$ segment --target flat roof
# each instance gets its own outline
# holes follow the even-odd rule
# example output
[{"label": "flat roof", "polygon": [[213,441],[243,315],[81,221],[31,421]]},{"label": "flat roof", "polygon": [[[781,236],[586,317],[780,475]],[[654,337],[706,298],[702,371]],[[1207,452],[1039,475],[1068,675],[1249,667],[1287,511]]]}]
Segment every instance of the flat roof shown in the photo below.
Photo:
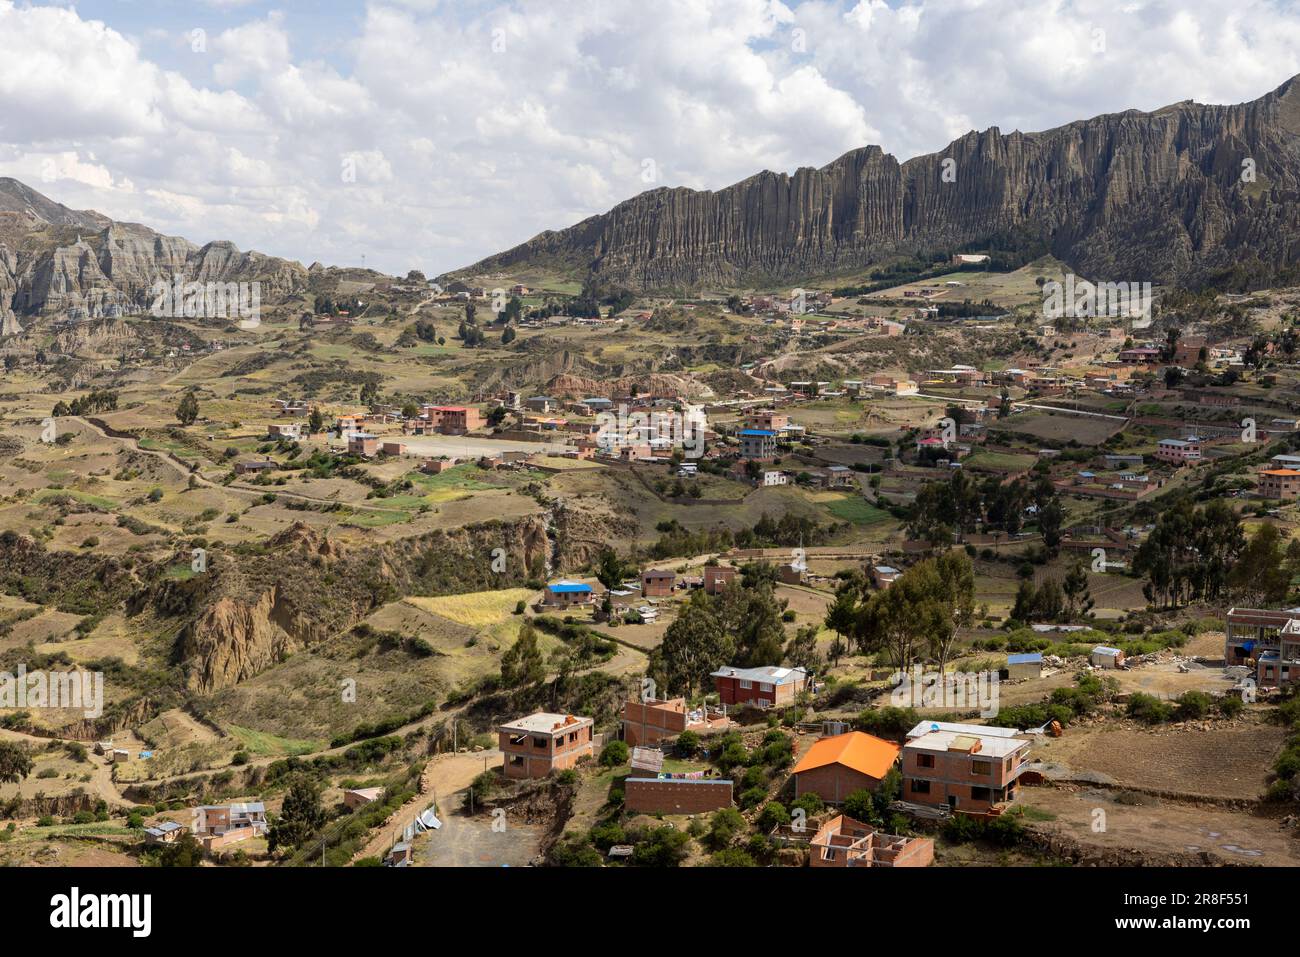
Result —
[{"label": "flat roof", "polygon": [[551,733],[562,728],[571,728],[593,723],[593,719],[588,717],[542,712],[538,712],[499,726],[501,731],[516,731],[524,733]]},{"label": "flat roof", "polygon": [[984,737],[1015,737],[1021,733],[1017,729],[969,724],[922,720],[907,735],[908,739],[918,738],[934,731],[944,731],[956,734],[971,734]]},{"label": "flat roof", "polygon": [[742,436],[753,437],[774,437],[777,432],[766,430],[746,429],[740,431],[738,434]]},{"label": "flat roof", "polygon": [[806,678],[807,672],[801,668],[788,668],[773,666],[746,669],[726,667],[712,673],[712,677],[728,677],[777,684],[784,684],[800,678]]},{"label": "flat roof", "polygon": [[908,741],[904,747],[908,749],[942,752],[947,752],[955,745],[964,750],[968,749],[975,741],[979,741],[980,747],[976,754],[994,757],[1004,757],[1030,745],[1029,741],[1025,739],[985,734],[987,729],[980,727],[969,732],[959,733],[941,730],[927,733],[920,737]]},{"label": "flat roof", "polygon": [[1042,652],[1027,653],[1008,655],[1007,660],[1008,665],[1038,662],[1042,663],[1043,657]]},{"label": "flat roof", "polygon": [[592,586],[582,583],[567,581],[561,581],[547,586],[548,590],[554,593],[583,593],[592,591]]}]

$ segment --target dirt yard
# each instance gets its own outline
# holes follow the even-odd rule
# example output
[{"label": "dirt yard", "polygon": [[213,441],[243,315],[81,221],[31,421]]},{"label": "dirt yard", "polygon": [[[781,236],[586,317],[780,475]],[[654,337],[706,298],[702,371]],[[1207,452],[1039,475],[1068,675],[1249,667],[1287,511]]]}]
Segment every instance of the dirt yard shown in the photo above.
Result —
[{"label": "dirt yard", "polygon": [[[1061,834],[1090,847],[1131,849],[1154,855],[1164,854],[1206,853],[1223,862],[1295,867],[1300,864],[1300,831],[1283,828],[1277,819],[1260,814],[1192,804],[1175,803],[1156,798],[1098,788],[1025,787],[1021,792],[1019,803],[1041,815],[1051,815],[1053,819],[1032,823],[1033,829]],[[1093,829],[1104,822],[1104,830]]]},{"label": "dirt yard", "polygon": [[1047,738],[1033,748],[1030,756],[1067,767],[1076,772],[1098,772],[1114,784],[1207,797],[1250,800],[1258,798],[1266,787],[1268,770],[1280,749],[1286,732],[1281,727],[1263,723],[1252,716],[1200,730],[1200,725],[1147,731],[1127,722],[1069,728],[1060,739]]}]

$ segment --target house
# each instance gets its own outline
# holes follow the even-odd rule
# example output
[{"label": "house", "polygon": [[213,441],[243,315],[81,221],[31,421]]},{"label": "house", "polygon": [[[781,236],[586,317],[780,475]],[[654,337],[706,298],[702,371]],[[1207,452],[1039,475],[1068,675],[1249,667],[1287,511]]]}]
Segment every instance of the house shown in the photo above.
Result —
[{"label": "house", "polygon": [[525,407],[531,411],[542,413],[550,413],[556,410],[558,405],[555,399],[545,396],[537,396],[526,399],[524,403]]},{"label": "house", "polygon": [[686,700],[681,697],[661,700],[651,698],[638,702],[631,699],[625,703],[622,721],[623,738],[629,746],[640,749],[640,745],[655,744],[665,739],[675,737],[687,730],[704,733],[726,729],[730,724],[729,719],[718,711],[710,712],[707,706],[695,709],[688,707]]},{"label": "house", "polygon": [[902,572],[894,567],[886,565],[877,565],[872,567],[871,576],[873,582],[877,588],[882,590],[886,589],[901,576]]},{"label": "house", "polygon": [[744,418],[745,428],[762,431],[779,432],[790,425],[789,415],[771,410],[764,410],[751,413]]},{"label": "house", "polygon": [[671,597],[676,583],[676,574],[670,571],[659,569],[647,569],[641,576],[642,595],[646,598],[659,597]]},{"label": "house", "polygon": [[741,454],[745,459],[762,460],[770,459],[776,456],[777,433],[771,430],[749,429],[742,429],[738,434],[741,445]]},{"label": "house", "polygon": [[1273,457],[1270,461],[1271,468],[1288,469],[1300,469],[1300,456],[1292,455],[1280,454]]},{"label": "house", "polygon": [[933,864],[934,850],[933,840],[929,838],[911,838],[887,834],[847,816],[838,815],[823,823],[810,842],[809,867],[925,867]]},{"label": "house", "polygon": [[385,859],[385,866],[396,867],[407,867],[413,862],[413,849],[411,843],[403,841],[395,844],[390,850]]},{"label": "house", "polygon": [[1125,660],[1125,656],[1122,650],[1106,646],[1098,645],[1091,651],[1089,658],[1090,664],[1094,667],[1108,669],[1113,669],[1123,667]]},{"label": "house", "polygon": [[357,432],[349,435],[347,447],[348,455],[358,455],[369,458],[374,456],[378,453],[379,439],[372,434]]},{"label": "house", "polygon": [[803,668],[765,667],[745,669],[726,667],[712,673],[716,690],[722,705],[751,705],[762,708],[791,705],[808,684],[808,674]]},{"label": "house", "polygon": [[568,581],[560,581],[547,586],[544,601],[545,605],[561,608],[566,608],[576,605],[589,604],[593,599],[593,587],[584,583]]},{"label": "house", "polygon": [[712,565],[704,567],[704,588],[705,592],[712,595],[720,593],[737,578],[737,570],[734,566]]},{"label": "house", "polygon": [[379,452],[386,456],[404,456],[407,451],[407,445],[401,442],[389,441],[385,441],[380,444]]},{"label": "house", "polygon": [[507,778],[542,778],[555,771],[573,768],[581,759],[592,757],[594,720],[589,717],[539,712],[498,727],[499,748],[504,754],[503,770]]},{"label": "house", "polygon": [[1293,501],[1300,497],[1300,470],[1288,468],[1264,469],[1259,474],[1258,490],[1262,497],[1281,501]]},{"label": "house", "polygon": [[425,474],[434,475],[440,474],[456,465],[456,460],[445,458],[431,458],[421,462],[420,471]]},{"label": "house", "polygon": [[1041,677],[1043,662],[1043,657],[1041,652],[1019,654],[1011,654],[1007,656],[1006,678],[1010,680]]},{"label": "house", "polygon": [[902,748],[903,800],[958,811],[987,814],[998,813],[1002,805],[1014,800],[1019,777],[1025,766],[1025,757],[1032,743],[1027,738],[1008,736],[1002,728],[995,734],[980,726],[964,726],[970,730],[931,730],[907,741]]},{"label": "house", "polygon": [[146,828],[144,832],[147,844],[167,844],[175,842],[182,834],[186,833],[186,828],[182,824],[172,821],[165,821],[153,827]]},{"label": "house", "polygon": [[1278,610],[1231,608],[1226,616],[1225,663],[1229,666],[1245,666],[1251,669],[1258,688],[1284,687],[1300,679],[1300,608]]},{"label": "house", "polygon": [[236,462],[234,469],[236,475],[257,474],[273,471],[278,467],[277,463],[269,459],[265,460]]},{"label": "house", "polygon": [[384,788],[372,787],[345,790],[343,794],[343,800],[346,807],[351,811],[379,800],[383,793]]},{"label": "house", "polygon": [[1189,437],[1185,439],[1164,439],[1159,441],[1155,453],[1155,457],[1162,461],[1177,465],[1181,465],[1200,461],[1202,456],[1200,439],[1195,437]]},{"label": "house", "polygon": [[852,732],[823,738],[814,743],[793,769],[796,800],[806,794],[818,794],[826,803],[838,804],[854,792],[865,789],[874,791],[897,760],[900,752],[898,745],[862,732]]},{"label": "house", "polygon": [[224,804],[195,807],[192,830],[207,850],[214,850],[222,846],[265,834],[268,828],[265,805],[259,802]]},{"label": "house", "polygon": [[801,561],[796,561],[779,565],[776,570],[778,580],[783,584],[790,585],[799,585],[804,583],[807,569],[806,564]]},{"label": "house", "polygon": [[461,435],[484,427],[484,419],[478,409],[462,406],[427,406],[422,412],[440,433],[448,435]]},{"label": "house", "polygon": [[272,424],[268,426],[267,435],[268,439],[275,440],[282,439],[288,441],[298,441],[302,436],[302,425],[297,423],[290,424]]}]

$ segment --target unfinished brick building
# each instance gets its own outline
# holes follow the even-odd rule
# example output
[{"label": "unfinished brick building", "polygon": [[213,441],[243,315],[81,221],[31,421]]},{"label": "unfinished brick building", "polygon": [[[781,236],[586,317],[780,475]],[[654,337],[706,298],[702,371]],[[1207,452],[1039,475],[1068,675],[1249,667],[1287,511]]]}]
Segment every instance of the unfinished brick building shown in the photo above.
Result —
[{"label": "unfinished brick building", "polygon": [[504,755],[503,771],[508,778],[541,778],[552,772],[574,767],[582,759],[593,755],[593,732],[594,722],[593,718],[540,712],[498,727],[499,747]]}]

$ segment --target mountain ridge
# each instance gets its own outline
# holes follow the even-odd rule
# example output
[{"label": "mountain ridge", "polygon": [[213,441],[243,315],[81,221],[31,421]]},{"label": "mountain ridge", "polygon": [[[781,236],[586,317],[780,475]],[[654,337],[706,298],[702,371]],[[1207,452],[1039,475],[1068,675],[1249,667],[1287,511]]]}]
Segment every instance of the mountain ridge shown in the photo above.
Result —
[{"label": "mountain ridge", "polygon": [[1295,265],[1300,254],[1284,235],[1300,227],[1300,89],[1295,76],[1256,100],[1234,105],[1205,105],[1186,100],[1148,112],[1126,109],[1036,132],[970,131],[938,151],[900,162],[876,144],[853,149],[821,167],[803,167],[790,174],[762,170],[730,186],[708,192],[669,186],[648,190],[565,229],[544,231],[529,241],[446,275],[448,279],[516,269],[567,268],[580,277],[644,291],[784,282],[853,272],[895,259],[967,250],[994,242],[1024,251],[1039,246],[1080,271],[1104,279],[1196,282],[1226,271],[1249,273],[1264,281]]}]

